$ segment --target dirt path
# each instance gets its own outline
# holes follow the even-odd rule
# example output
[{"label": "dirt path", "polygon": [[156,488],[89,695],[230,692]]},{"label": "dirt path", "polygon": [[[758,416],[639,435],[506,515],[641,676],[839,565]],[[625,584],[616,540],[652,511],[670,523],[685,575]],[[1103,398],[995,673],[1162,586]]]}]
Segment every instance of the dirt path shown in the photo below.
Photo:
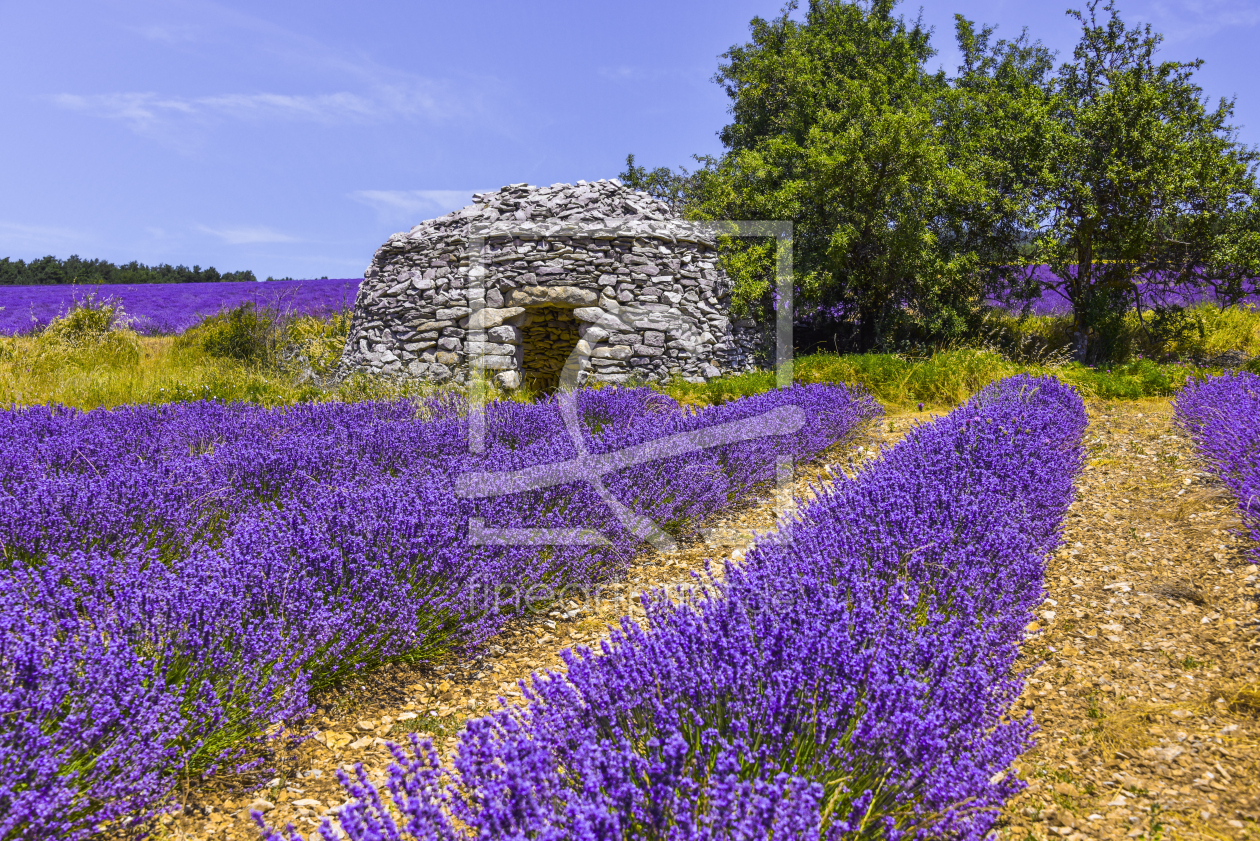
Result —
[{"label": "dirt path", "polygon": [[[1041,726],[1037,746],[1016,764],[1030,789],[1009,804],[998,831],[1002,838],[1253,838],[1260,839],[1260,636],[1256,627],[1257,568],[1241,565],[1245,544],[1228,533],[1236,525],[1232,500],[1200,469],[1189,443],[1171,424],[1171,409],[1165,401],[1099,404],[1091,409],[1090,460],[1066,526],[1066,543],[1050,561],[1043,617],[1030,628],[1024,665],[1036,670],[1021,701]],[[271,825],[294,824],[305,836],[346,801],[334,771],[361,761],[373,780],[382,780],[390,759],[383,740],[403,741],[412,729],[432,735],[440,748],[450,749],[465,719],[494,708],[498,698],[519,699],[518,681],[533,672],[560,666],[559,651],[576,644],[595,647],[621,615],[638,616],[636,594],[658,586],[690,588],[706,560],[738,556],[756,533],[771,530],[789,503],[786,497],[759,501],[727,517],[700,544],[641,559],[624,579],[584,605],[573,601],[547,616],[512,623],[482,660],[425,670],[386,670],[336,696],[328,695],[312,723],[321,734],[284,758],[274,785],[254,794],[233,793],[226,778],[190,794],[184,815],[168,819],[161,834],[170,839],[257,839],[247,809],[262,798]],[[889,417],[865,440],[853,460],[860,461],[899,439],[917,415]],[[792,491],[800,495],[826,473],[803,469]]]},{"label": "dirt path", "polygon": [[1257,567],[1243,565],[1246,542],[1229,534],[1237,525],[1233,500],[1197,463],[1191,444],[1174,426],[1167,401],[1095,405],[1088,435],[1090,459],[1067,523],[1065,546],[1050,560],[1047,581],[1049,597],[1028,641],[1026,665],[1037,666],[1022,700],[1041,726],[1037,747],[1020,759],[1020,774],[1031,786],[1006,809],[1004,838],[1259,838],[1260,800],[1260,642],[1256,625]]}]

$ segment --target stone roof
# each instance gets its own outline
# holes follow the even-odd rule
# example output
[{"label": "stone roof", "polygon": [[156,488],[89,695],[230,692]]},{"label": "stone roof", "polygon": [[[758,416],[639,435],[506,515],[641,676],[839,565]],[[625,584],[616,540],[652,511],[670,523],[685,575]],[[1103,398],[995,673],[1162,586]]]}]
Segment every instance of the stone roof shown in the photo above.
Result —
[{"label": "stone roof", "polygon": [[420,223],[406,233],[395,234],[391,239],[426,240],[454,236],[462,238],[473,232],[488,236],[529,233],[544,237],[562,235],[594,235],[610,229],[634,235],[699,242],[712,242],[713,238],[703,227],[677,219],[666,203],[640,191],[634,190],[613,179],[591,182],[579,181],[575,184],[554,184],[546,188],[514,183],[495,191],[473,194],[474,203],[443,216]]}]

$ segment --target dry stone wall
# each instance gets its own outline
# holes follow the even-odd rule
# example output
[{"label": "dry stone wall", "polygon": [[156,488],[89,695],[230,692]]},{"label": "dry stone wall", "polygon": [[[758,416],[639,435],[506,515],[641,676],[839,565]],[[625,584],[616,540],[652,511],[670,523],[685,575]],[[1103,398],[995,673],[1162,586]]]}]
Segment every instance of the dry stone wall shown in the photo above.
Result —
[{"label": "dry stone wall", "polygon": [[339,371],[343,375],[356,371],[388,375],[464,380],[474,368],[488,371],[502,387],[515,388],[525,382],[546,391],[563,383],[657,381],[679,376],[694,381],[756,367],[766,353],[767,336],[751,320],[733,321],[729,316],[730,282],[718,266],[715,239],[701,227],[672,217],[665,204],[612,180],[536,187],[520,184],[473,196],[475,204],[390,237],[377,251],[361,285]]}]

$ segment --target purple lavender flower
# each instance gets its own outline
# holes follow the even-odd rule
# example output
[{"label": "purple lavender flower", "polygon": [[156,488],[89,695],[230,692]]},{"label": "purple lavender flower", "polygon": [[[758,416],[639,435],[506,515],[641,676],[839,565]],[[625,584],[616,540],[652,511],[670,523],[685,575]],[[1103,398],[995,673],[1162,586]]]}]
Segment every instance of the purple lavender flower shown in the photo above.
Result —
[{"label": "purple lavender flower", "polygon": [[1260,376],[1245,371],[1224,374],[1199,381],[1190,381],[1174,400],[1175,414],[1178,422],[1193,439],[1200,452],[1213,467],[1223,482],[1236,496],[1244,523],[1257,543],[1250,554],[1252,563],[1260,563]]},{"label": "purple lavender flower", "polygon": [[[314,404],[277,409],[203,402],[82,412],[39,406],[0,414],[0,661],[0,838],[83,838],[103,821],[133,821],[168,803],[178,772],[206,773],[240,761],[241,748],[276,738],[271,722],[293,721],[311,709],[311,691],[393,658],[474,652],[534,599],[557,597],[619,575],[642,546],[588,483],[580,481],[484,499],[462,499],[454,493],[458,478],[472,471],[502,471],[560,463],[577,455],[554,402],[492,404],[486,412],[486,451],[470,454],[468,408],[461,398],[445,397],[421,403]],[[578,423],[588,452],[599,454],[741,419],[751,424],[775,409],[795,406],[805,421],[797,431],[744,440],[629,466],[604,478],[616,501],[677,537],[692,535],[707,518],[773,481],[778,454],[809,458],[849,437],[880,411],[873,401],[840,386],[800,386],[692,413],[648,389],[606,389],[578,393]],[[606,545],[478,545],[469,538],[474,518],[494,527],[589,528],[606,535]]]},{"label": "purple lavender flower", "polygon": [[355,802],[342,826],[353,841],[402,838],[690,839],[696,838],[986,837],[1002,804],[1023,785],[1002,773],[1031,740],[1032,720],[1010,713],[1022,683],[1012,669],[1025,628],[1043,597],[1044,555],[1056,545],[1083,456],[1080,442],[1087,420],[1080,397],[1056,379],[1021,376],[991,386],[947,418],[921,426],[853,481],[842,481],[805,509],[780,534],[763,539],[705,598],[677,604],[659,594],[645,600],[646,626],[624,621],[598,654],[585,648],[565,653],[566,675],[547,675],[524,687],[529,704],[468,722],[449,778],[438,767],[430,745],[413,739],[412,757],[396,750],[388,788],[405,826],[394,827],[379,793],[362,779],[347,786]]},{"label": "purple lavender flower", "polygon": [[163,284],[145,284],[0,286],[0,334],[28,333],[43,328],[55,317],[66,312],[89,292],[119,300],[136,330],[143,333],[178,333],[198,322],[202,318],[249,302],[294,314],[326,315],[352,306],[360,280],[355,279],[252,282],[218,282]]}]

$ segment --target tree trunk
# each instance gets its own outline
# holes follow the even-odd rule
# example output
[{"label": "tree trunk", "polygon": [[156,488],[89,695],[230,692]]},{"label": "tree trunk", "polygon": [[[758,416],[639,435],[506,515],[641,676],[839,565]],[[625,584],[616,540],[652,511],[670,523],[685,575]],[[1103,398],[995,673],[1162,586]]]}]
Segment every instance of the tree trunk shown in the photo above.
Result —
[{"label": "tree trunk", "polygon": [[872,351],[878,340],[878,328],[879,310],[875,307],[862,306],[859,311],[858,349],[860,353],[866,353]]},{"label": "tree trunk", "polygon": [[1088,330],[1079,327],[1074,333],[1074,354],[1076,361],[1082,364],[1086,364],[1088,355]]}]

